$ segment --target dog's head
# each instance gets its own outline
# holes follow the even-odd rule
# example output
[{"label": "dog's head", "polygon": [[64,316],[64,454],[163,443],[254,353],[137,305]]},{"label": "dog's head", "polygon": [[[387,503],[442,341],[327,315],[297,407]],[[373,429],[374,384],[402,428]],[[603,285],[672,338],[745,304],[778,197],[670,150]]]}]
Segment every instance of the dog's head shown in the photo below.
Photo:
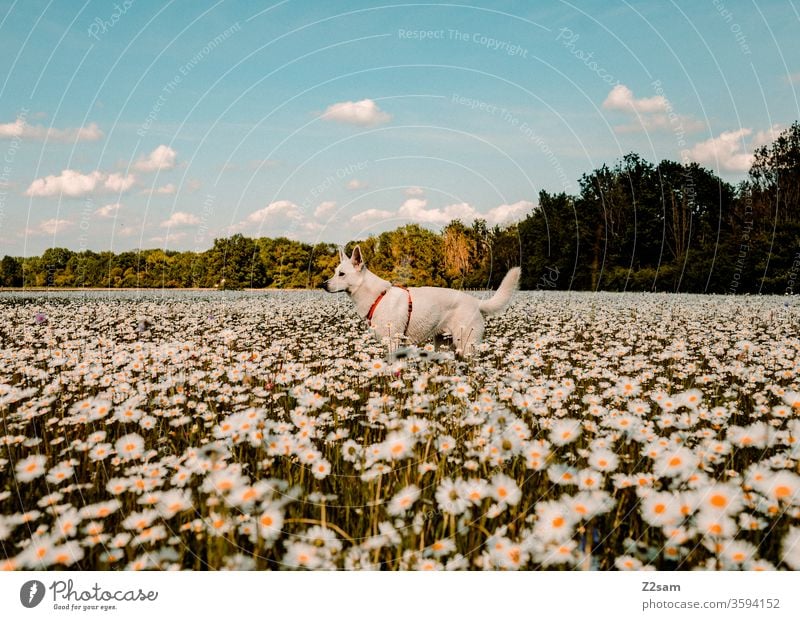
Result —
[{"label": "dog's head", "polygon": [[352,256],[348,258],[341,248],[339,250],[340,263],[336,268],[334,275],[320,286],[325,290],[332,293],[343,292],[352,292],[358,288],[362,282],[365,274],[365,267],[359,245],[353,249]]}]

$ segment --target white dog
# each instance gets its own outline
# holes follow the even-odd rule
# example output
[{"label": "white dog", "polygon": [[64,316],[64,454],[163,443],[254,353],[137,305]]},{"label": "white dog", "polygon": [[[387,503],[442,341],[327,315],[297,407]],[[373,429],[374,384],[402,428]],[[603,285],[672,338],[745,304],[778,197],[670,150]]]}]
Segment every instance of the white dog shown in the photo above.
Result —
[{"label": "white dog", "polygon": [[507,273],[493,297],[483,301],[461,291],[436,287],[407,287],[395,286],[366,269],[359,246],[356,246],[349,259],[340,248],[340,262],[334,275],[321,286],[330,293],[347,292],[355,303],[358,314],[368,320],[373,331],[379,339],[403,336],[411,343],[417,344],[436,336],[451,336],[457,354],[464,356],[471,355],[482,338],[484,330],[484,316],[500,313],[507,305],[519,282],[520,268],[514,267]]}]

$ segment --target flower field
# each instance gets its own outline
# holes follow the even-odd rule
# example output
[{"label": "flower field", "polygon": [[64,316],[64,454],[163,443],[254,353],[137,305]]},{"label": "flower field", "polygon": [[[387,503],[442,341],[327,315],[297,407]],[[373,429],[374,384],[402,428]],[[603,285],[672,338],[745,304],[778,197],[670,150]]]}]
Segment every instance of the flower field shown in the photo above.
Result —
[{"label": "flower field", "polygon": [[519,292],[505,314],[489,320],[482,350],[469,362],[458,361],[448,350],[416,349],[373,341],[347,298],[312,292],[226,293],[0,294],[0,566],[5,569],[515,569],[619,570],[636,569],[775,570],[800,568],[800,305],[795,298]]}]

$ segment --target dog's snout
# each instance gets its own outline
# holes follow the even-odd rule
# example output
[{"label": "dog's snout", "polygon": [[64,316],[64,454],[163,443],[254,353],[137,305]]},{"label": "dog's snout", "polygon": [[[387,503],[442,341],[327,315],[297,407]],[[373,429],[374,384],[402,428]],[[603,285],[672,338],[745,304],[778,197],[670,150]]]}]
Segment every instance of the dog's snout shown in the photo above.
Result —
[{"label": "dog's snout", "polygon": [[327,291],[328,290],[327,281],[322,281],[317,287]]}]

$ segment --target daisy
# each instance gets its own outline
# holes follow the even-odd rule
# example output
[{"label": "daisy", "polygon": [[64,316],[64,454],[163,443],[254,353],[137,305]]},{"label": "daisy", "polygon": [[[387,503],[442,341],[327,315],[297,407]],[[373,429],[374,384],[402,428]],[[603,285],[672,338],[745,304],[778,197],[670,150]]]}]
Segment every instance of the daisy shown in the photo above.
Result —
[{"label": "daisy", "polygon": [[52,529],[58,539],[75,537],[77,533],[77,527],[81,521],[82,518],[77,510],[73,508],[70,508],[60,515],[58,517]]},{"label": "daisy", "polygon": [[30,539],[29,543],[18,557],[19,564],[28,568],[40,570],[52,564],[53,552],[56,547],[54,539],[49,536],[35,536]]},{"label": "daisy", "polygon": [[105,460],[111,453],[112,448],[111,444],[107,443],[98,443],[92,447],[89,452],[89,459],[96,462]]},{"label": "daisy", "polygon": [[471,478],[471,479],[460,481],[459,495],[475,505],[480,505],[484,499],[489,495],[490,491],[489,485],[485,480],[478,478]]},{"label": "daisy", "polygon": [[744,568],[745,570],[752,571],[772,571],[776,570],[775,566],[770,562],[766,560],[761,559],[753,561],[746,562]]},{"label": "daisy", "polygon": [[780,470],[761,480],[753,482],[754,488],[761,492],[770,500],[782,502],[788,505],[800,505],[800,476],[790,471],[784,470]]},{"label": "daisy", "polygon": [[272,540],[276,539],[280,536],[284,518],[282,511],[277,507],[267,507],[257,518],[258,531],[261,538],[267,540]]},{"label": "daisy", "polygon": [[621,571],[637,571],[641,570],[643,565],[641,561],[630,555],[623,555],[615,558],[614,564],[617,569]]},{"label": "daisy", "polygon": [[353,463],[359,459],[361,454],[361,447],[356,441],[349,439],[343,443],[341,447],[341,452],[343,460]]},{"label": "daisy", "polygon": [[413,453],[414,441],[412,437],[405,433],[401,432],[391,432],[383,443],[381,453],[383,458],[390,460],[398,460],[406,458]]},{"label": "daisy", "polygon": [[46,477],[47,482],[57,485],[69,479],[74,474],[74,469],[69,461],[65,461],[50,469]]},{"label": "daisy", "polygon": [[41,476],[45,473],[45,465],[47,457],[40,455],[32,455],[16,463],[16,478],[18,482],[29,482]]},{"label": "daisy", "polygon": [[439,507],[442,511],[449,514],[458,515],[464,512],[469,506],[469,502],[460,493],[458,484],[454,482],[449,478],[445,478],[438,486],[435,495],[436,500]]},{"label": "daisy", "polygon": [[518,570],[528,562],[529,558],[529,554],[520,545],[509,542],[503,548],[491,554],[492,562],[496,567],[505,570]]},{"label": "daisy", "polygon": [[682,393],[678,396],[679,400],[686,406],[692,409],[697,409],[701,402],[702,398],[702,392],[698,389],[691,389]]},{"label": "daisy", "polygon": [[561,485],[573,485],[578,483],[578,473],[575,468],[560,464],[553,464],[547,469],[548,477],[554,484]]},{"label": "daisy", "polygon": [[680,501],[676,496],[669,492],[662,492],[650,491],[641,499],[640,510],[643,519],[649,524],[655,527],[664,527],[678,524],[683,518],[680,511]]},{"label": "daisy", "polygon": [[109,501],[85,506],[80,509],[79,513],[82,518],[94,519],[105,518],[113,514],[120,509],[121,503],[115,499]]},{"label": "daisy", "polygon": [[60,502],[63,497],[63,494],[59,492],[53,492],[41,497],[37,503],[38,506],[43,508],[47,507],[51,507],[56,505]]},{"label": "daisy", "polygon": [[574,419],[567,418],[560,419],[553,423],[550,433],[550,442],[558,446],[564,446],[576,440],[581,435],[581,421]]},{"label": "daisy", "polygon": [[554,565],[567,564],[573,565],[577,563],[578,559],[576,551],[577,545],[577,541],[571,540],[566,540],[555,544],[547,546],[543,552],[539,554],[538,558],[542,566],[546,567]]},{"label": "daisy", "polygon": [[53,565],[70,566],[81,561],[84,556],[84,550],[77,541],[69,541],[53,548],[51,554],[51,561]]},{"label": "daisy", "polygon": [[415,485],[409,485],[394,495],[387,506],[387,513],[393,516],[400,516],[413,506],[420,496],[420,489]]},{"label": "daisy", "polygon": [[753,424],[745,427],[731,425],[727,430],[727,439],[735,446],[742,448],[753,448],[764,449],[769,443],[773,432],[769,426],[763,422],[757,422]]},{"label": "daisy", "polygon": [[123,423],[130,422],[137,422],[145,413],[136,407],[137,402],[132,400],[127,402],[114,409],[113,419]]},{"label": "daisy", "polygon": [[782,396],[782,398],[785,404],[793,408],[796,412],[800,413],[800,391],[787,390]]},{"label": "daisy", "polygon": [[710,511],[701,511],[695,518],[695,522],[698,532],[705,536],[711,537],[715,539],[719,539],[730,538],[736,533],[737,529],[735,521],[731,518],[722,514]]},{"label": "daisy", "polygon": [[124,459],[136,459],[141,458],[144,448],[144,439],[136,433],[133,433],[122,436],[115,444],[115,449],[118,455]]},{"label": "daisy", "polygon": [[423,571],[438,571],[443,569],[442,564],[435,560],[430,558],[420,558],[414,566],[414,570]]},{"label": "daisy", "polygon": [[607,449],[598,449],[593,451],[588,460],[589,465],[593,467],[596,470],[603,472],[609,472],[617,469],[619,462],[618,455]]},{"label": "daisy", "polygon": [[452,387],[451,392],[453,395],[462,399],[466,399],[472,391],[472,389],[467,383],[463,382],[458,382]]},{"label": "daisy", "polygon": [[323,548],[327,551],[333,554],[338,554],[342,548],[342,543],[334,531],[329,528],[321,526],[313,526],[301,535],[303,539],[318,548]]},{"label": "daisy", "polygon": [[321,567],[324,561],[320,556],[318,549],[314,546],[303,542],[294,542],[289,545],[286,553],[283,559],[283,563],[288,567],[293,568],[303,568],[313,570]]},{"label": "daisy", "polygon": [[517,505],[521,499],[522,493],[514,480],[507,476],[499,473],[492,476],[490,491],[491,496],[498,502],[513,506]]},{"label": "daisy", "polygon": [[587,468],[577,472],[576,476],[578,488],[583,491],[592,491],[601,488],[604,483],[604,477],[598,472],[591,468]]},{"label": "daisy", "polygon": [[561,502],[557,501],[540,502],[536,507],[537,519],[534,528],[534,534],[541,540],[545,542],[559,542],[564,541],[572,536],[575,519],[573,513],[568,506]]},{"label": "daisy", "polygon": [[742,509],[743,500],[741,490],[737,485],[726,483],[716,483],[704,489],[698,493],[699,507],[701,511],[718,515],[729,515],[738,513]]},{"label": "daisy", "polygon": [[793,526],[789,528],[788,532],[783,539],[781,550],[781,559],[791,570],[800,570],[800,527]]},{"label": "daisy", "polygon": [[755,546],[748,542],[740,540],[732,540],[723,544],[721,555],[722,559],[728,566],[732,566],[740,568],[746,563],[751,561],[756,558],[757,550]]},{"label": "daisy", "polygon": [[456,548],[455,543],[451,538],[447,538],[445,539],[440,539],[435,541],[426,549],[426,553],[429,553],[434,556],[440,558],[448,555],[454,552]]},{"label": "daisy", "polygon": [[330,462],[323,458],[321,458],[315,463],[311,466],[311,470],[312,474],[316,479],[321,480],[325,478],[330,474],[331,470],[331,466]]},{"label": "daisy", "polygon": [[587,521],[595,516],[606,512],[612,508],[614,503],[609,494],[601,491],[596,492],[581,492],[573,497],[568,497],[564,500],[572,512],[576,521],[585,520]]},{"label": "daisy", "polygon": [[173,517],[177,514],[186,510],[192,507],[192,500],[190,492],[177,489],[172,489],[161,494],[158,500],[157,509],[162,518],[169,519]]},{"label": "daisy", "polygon": [[656,476],[661,477],[665,476],[675,478],[686,479],[692,474],[698,465],[699,460],[695,452],[687,448],[681,447],[673,447],[665,450],[658,455],[652,468]]},{"label": "daisy", "polygon": [[456,444],[456,440],[452,437],[448,435],[443,435],[438,437],[437,442],[437,447],[439,452],[443,454],[447,454],[452,451]]},{"label": "daisy", "polygon": [[641,386],[638,380],[625,377],[621,377],[618,381],[615,387],[615,390],[618,395],[625,398],[634,397],[638,396],[641,392]]},{"label": "daisy", "polygon": [[142,531],[150,526],[157,517],[158,519],[159,513],[155,510],[143,510],[145,511],[131,513],[127,518],[123,520],[122,525],[125,529]]}]

